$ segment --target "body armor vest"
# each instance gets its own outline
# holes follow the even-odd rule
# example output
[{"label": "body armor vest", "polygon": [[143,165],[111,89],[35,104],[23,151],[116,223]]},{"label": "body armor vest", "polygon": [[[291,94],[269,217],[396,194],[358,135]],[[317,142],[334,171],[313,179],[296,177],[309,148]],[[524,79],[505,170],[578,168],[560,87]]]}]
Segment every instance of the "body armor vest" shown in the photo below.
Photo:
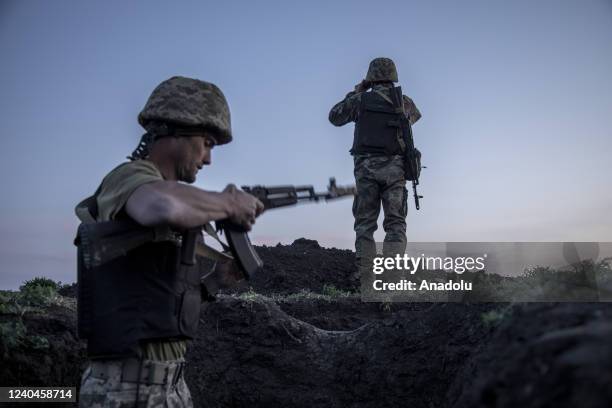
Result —
[{"label": "body armor vest", "polygon": [[359,110],[358,119],[355,124],[353,148],[349,151],[352,155],[364,153],[382,155],[403,155],[403,150],[397,138],[402,136],[399,131],[400,127],[400,119],[399,115],[404,115],[403,111],[398,113],[392,103],[384,98],[375,91],[363,93]]},{"label": "body armor vest", "polygon": [[189,266],[181,263],[181,249],[179,241],[148,242],[102,264],[96,263],[88,249],[91,237],[109,236],[109,245],[121,245],[121,239],[130,240],[130,233],[125,234],[125,223],[132,224],[137,228],[144,228],[129,220],[81,224],[75,243],[78,247],[78,337],[88,340],[88,353],[90,357],[119,358],[139,355],[139,342],[150,340],[195,338],[199,320],[201,299],[200,284],[200,273],[198,264]]}]

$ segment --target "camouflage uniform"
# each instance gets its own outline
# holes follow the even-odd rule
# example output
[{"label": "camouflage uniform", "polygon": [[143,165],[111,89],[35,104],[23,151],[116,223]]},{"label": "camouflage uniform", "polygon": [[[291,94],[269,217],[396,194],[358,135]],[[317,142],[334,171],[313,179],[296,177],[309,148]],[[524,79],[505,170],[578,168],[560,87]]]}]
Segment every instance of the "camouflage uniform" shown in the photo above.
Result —
[{"label": "camouflage uniform", "polygon": [[[183,375],[184,361],[162,362],[154,362],[150,360],[143,360],[140,370],[140,384],[137,380],[137,374],[131,379],[125,379],[124,360],[111,360],[100,362],[91,362],[86,369],[82,378],[79,400],[79,407],[105,408],[160,407],[192,407],[193,403]],[[151,375],[151,368],[155,364],[157,374]],[[138,373],[138,367],[133,372]],[[138,399],[138,404],[134,403]]]},{"label": "camouflage uniform", "polygon": [[[105,222],[127,217],[124,207],[129,197],[136,189],[144,184],[163,180],[162,175],[153,163],[147,160],[150,145],[158,138],[172,135],[177,128],[182,131],[206,129],[215,133],[217,144],[229,143],[232,139],[229,108],[222,92],[213,84],[195,79],[180,77],[173,77],[163,82],[154,90],[138,118],[139,122],[147,131],[136,150],[130,155],[131,162],[120,165],[107,175],[95,195],[81,202],[77,207],[76,212],[82,222]],[[175,407],[189,407],[193,405],[190,393],[184,379],[184,357],[188,341],[184,338],[167,338],[155,336],[152,340],[148,338],[138,339],[138,356],[125,356],[120,359],[93,354],[82,377],[78,404],[83,407],[156,407],[160,406]],[[89,213],[86,203],[93,199],[96,204],[96,215]]]},{"label": "camouflage uniform", "polygon": [[[407,192],[405,185],[403,155],[388,156],[367,154],[354,154],[354,172],[358,194],[353,202],[354,228],[356,235],[355,247],[358,266],[369,266],[370,258],[375,252],[375,243],[373,235],[377,228],[377,222],[382,202],[384,214],[383,226],[385,234],[383,253],[404,253],[406,242]],[[333,107],[329,114],[329,121],[336,126],[342,126],[350,122],[358,122],[362,93],[353,91],[348,93],[344,99]],[[366,80],[388,79],[388,82],[374,83],[371,92],[378,92],[389,97],[393,82],[397,81],[397,74],[393,63],[388,64],[389,59],[375,59],[371,64]],[[412,125],[422,116],[412,100],[403,94],[403,108]]]}]

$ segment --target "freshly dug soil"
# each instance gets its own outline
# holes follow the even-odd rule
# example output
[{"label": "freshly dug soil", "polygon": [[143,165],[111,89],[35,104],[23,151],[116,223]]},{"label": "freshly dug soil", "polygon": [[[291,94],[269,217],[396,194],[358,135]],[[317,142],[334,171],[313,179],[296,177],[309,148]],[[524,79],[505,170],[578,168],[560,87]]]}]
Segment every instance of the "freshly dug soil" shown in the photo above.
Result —
[{"label": "freshly dug soil", "polygon": [[[539,303],[521,304],[479,303],[363,303],[355,293],[358,287],[348,279],[354,270],[354,254],[350,251],[321,248],[316,241],[301,239],[291,245],[257,248],[266,265],[264,270],[241,289],[224,294],[202,311],[198,339],[189,347],[186,377],[196,406],[201,407],[435,407],[603,407],[612,405],[612,307],[604,303]],[[84,361],[84,345],[76,339],[75,313],[71,309],[55,307],[40,313],[26,313],[22,318],[29,336],[45,336],[49,348],[35,348],[28,342],[10,346],[8,336],[0,338],[0,384],[4,386],[77,386]],[[17,320],[17,315],[0,314],[0,323]],[[61,289],[64,295],[74,295],[74,286]]]},{"label": "freshly dug soil", "polygon": [[[288,309],[300,318],[293,317],[283,310],[283,305],[264,299],[249,301],[226,297],[205,312],[204,324],[200,329],[200,341],[191,348],[187,358],[192,362],[187,372],[193,398],[203,407],[250,406],[260,407],[281,406],[304,407],[409,407],[446,406],[446,393],[457,374],[478,344],[488,335],[488,330],[481,323],[481,313],[490,309],[490,305],[437,304],[431,305],[413,305],[394,311],[383,311],[376,305],[362,303],[356,300],[340,302],[339,312],[323,301],[311,301],[299,308],[294,305]],[[342,321],[332,324],[336,316],[344,313],[359,316],[352,321]],[[317,316],[303,312],[307,305],[319,312]],[[322,321],[326,329],[306,322],[302,318],[316,323]]]},{"label": "freshly dug soil", "polygon": [[512,315],[500,325],[487,342],[481,345],[480,349],[458,375],[449,393],[449,401],[456,407],[576,407],[612,407],[612,303],[531,303],[515,305],[512,309]]},{"label": "freshly dug soil", "polygon": [[325,285],[334,287],[340,290],[357,292],[358,288],[357,282],[351,281],[350,277],[355,271],[355,253],[349,250],[327,249],[320,247],[317,241],[302,238],[296,240],[290,245],[284,246],[280,244],[274,247],[258,247],[257,251],[264,264],[264,270],[256,275],[246,285],[253,288],[257,293],[266,294],[290,294],[305,290],[321,293]]}]

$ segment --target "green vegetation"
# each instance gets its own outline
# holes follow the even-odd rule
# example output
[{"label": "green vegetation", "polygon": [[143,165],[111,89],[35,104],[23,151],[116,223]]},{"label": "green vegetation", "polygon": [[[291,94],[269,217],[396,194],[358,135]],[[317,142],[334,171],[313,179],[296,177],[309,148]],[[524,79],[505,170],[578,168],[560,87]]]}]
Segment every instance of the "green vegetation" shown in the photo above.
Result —
[{"label": "green vegetation", "polygon": [[350,297],[354,295],[354,293],[349,291],[344,291],[335,287],[336,286],[332,285],[325,284],[322,289],[322,294],[329,297],[334,299],[341,298],[345,298]]},{"label": "green vegetation", "polygon": [[58,291],[62,286],[61,282],[56,282],[50,279],[42,277],[37,277],[27,281],[21,286],[19,291],[0,291],[0,313],[22,315],[28,312],[44,312],[45,309],[51,306],[62,306],[75,309],[75,300],[65,298],[58,294]]},{"label": "green vegetation", "polygon": [[277,302],[289,302],[309,300],[321,300],[329,302],[336,301],[343,298],[359,298],[359,293],[355,293],[348,291],[344,291],[337,288],[332,285],[324,285],[322,289],[322,293],[317,293],[304,289],[296,293],[284,295],[280,294],[263,295],[254,291],[252,287],[246,292],[237,295],[238,299],[250,302],[254,302],[264,300],[271,300]]},{"label": "green vegetation", "polygon": [[250,289],[246,292],[239,294],[237,297],[242,300],[249,302],[254,302],[267,299],[268,298],[263,295],[259,294],[251,287],[248,288]]},{"label": "green vegetation", "polygon": [[0,349],[5,359],[15,350],[21,347],[28,349],[41,350],[45,350],[49,348],[49,342],[46,337],[38,335],[29,335],[26,327],[20,315],[17,320],[7,321],[0,323]]},{"label": "green vegetation", "polygon": [[42,277],[38,277],[27,281],[22,285],[20,286],[19,301],[24,305],[34,307],[46,307],[56,302],[59,296],[57,292],[61,284],[62,283],[57,283],[50,279]]},{"label": "green vegetation", "polygon": [[549,267],[538,266],[526,270],[522,276],[515,280],[516,292],[520,289],[524,296],[517,296],[521,301],[521,297],[527,300],[544,301],[587,301],[610,300],[612,296],[612,269],[610,263],[612,259],[606,258],[596,263],[589,261],[584,261],[561,270],[556,270]]},{"label": "green vegetation", "polygon": [[22,347],[37,350],[45,350],[49,348],[49,342],[46,337],[38,335],[29,335],[23,317],[27,313],[44,313],[49,306],[58,305],[74,308],[74,301],[68,300],[59,295],[58,290],[62,287],[61,283],[41,276],[24,282],[19,291],[0,291],[0,314],[17,316],[0,322],[0,350],[5,359],[13,350]]},{"label": "green vegetation", "polygon": [[21,291],[30,289],[35,288],[50,288],[56,291],[61,287],[61,282],[56,282],[51,279],[43,277],[36,277],[32,279],[25,281],[23,285],[19,286]]},{"label": "green vegetation", "polygon": [[481,317],[483,324],[488,327],[494,327],[499,325],[505,320],[511,316],[512,312],[511,306],[507,306],[505,307],[491,310],[482,314]]},{"label": "green vegetation", "polygon": [[21,344],[26,336],[27,330],[22,320],[20,319],[14,321],[8,321],[0,323],[0,340],[3,345],[5,350],[5,354],[9,351],[16,348]]}]

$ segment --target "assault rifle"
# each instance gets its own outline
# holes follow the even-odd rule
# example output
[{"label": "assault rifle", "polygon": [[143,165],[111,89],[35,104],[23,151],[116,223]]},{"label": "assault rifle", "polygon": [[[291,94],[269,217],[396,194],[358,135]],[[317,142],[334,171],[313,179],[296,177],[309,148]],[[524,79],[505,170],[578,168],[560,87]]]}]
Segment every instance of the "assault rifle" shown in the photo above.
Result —
[{"label": "assault rifle", "polygon": [[[357,194],[355,186],[337,187],[335,178],[331,178],[326,193],[316,193],[312,185],[302,186],[252,186],[242,186],[243,190],[259,199],[264,204],[264,210],[295,205],[302,202],[314,202],[334,200],[345,196]],[[247,279],[251,277],[263,267],[263,263],[253,247],[245,229],[226,220],[216,222],[217,231],[222,231],[226,238],[229,249]],[[201,231],[201,226],[186,232],[182,249],[182,262],[191,265],[195,264],[195,251],[196,237]]]},{"label": "assault rifle", "polygon": [[396,112],[400,114],[400,127],[404,144],[404,170],[406,180],[412,181],[412,186],[416,209],[420,209],[419,199],[424,197],[418,194],[417,190],[421,169],[421,154],[419,150],[415,148],[411,126],[409,118],[404,114],[403,103],[403,94],[400,86],[391,89],[391,96]]},{"label": "assault rifle", "polygon": [[[152,228],[143,226],[131,221],[88,222],[80,224],[75,242],[79,248],[80,253],[79,257],[85,269],[94,268],[126,254],[130,251],[150,242],[172,241],[181,246],[181,262],[186,265],[194,265],[196,261],[196,254],[205,255],[214,255],[218,258],[233,259],[222,253],[198,243],[203,228],[212,234],[217,235],[210,228],[198,227],[184,231],[181,236],[167,227]],[[338,187],[334,178],[331,178],[326,192],[317,193],[312,186],[242,186],[243,190],[259,199],[263,204],[265,210],[295,205],[302,202],[313,202],[328,201],[356,194],[355,186]],[[216,222],[216,229],[225,235],[228,244],[221,243],[225,249],[230,251],[247,279],[251,277],[263,267],[263,263],[253,247],[246,230],[226,220]]]}]

